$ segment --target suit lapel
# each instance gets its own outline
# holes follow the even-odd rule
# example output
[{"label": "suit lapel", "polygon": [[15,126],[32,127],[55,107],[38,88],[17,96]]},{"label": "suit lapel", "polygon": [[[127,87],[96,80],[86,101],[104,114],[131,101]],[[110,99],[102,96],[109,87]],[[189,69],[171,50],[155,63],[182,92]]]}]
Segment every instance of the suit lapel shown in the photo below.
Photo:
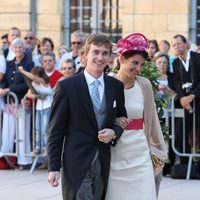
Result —
[{"label": "suit lapel", "polygon": [[106,103],[106,119],[104,121],[105,124],[111,117],[112,119],[111,114],[112,116],[113,103],[115,99],[114,98],[113,89],[107,76],[105,74],[104,77],[105,87]]},{"label": "suit lapel", "polygon": [[97,127],[97,124],[95,115],[93,107],[91,98],[89,92],[88,86],[83,72],[81,72],[80,75],[80,81],[78,81],[77,86],[77,95],[78,93],[80,103],[82,104],[86,112],[95,126]]}]

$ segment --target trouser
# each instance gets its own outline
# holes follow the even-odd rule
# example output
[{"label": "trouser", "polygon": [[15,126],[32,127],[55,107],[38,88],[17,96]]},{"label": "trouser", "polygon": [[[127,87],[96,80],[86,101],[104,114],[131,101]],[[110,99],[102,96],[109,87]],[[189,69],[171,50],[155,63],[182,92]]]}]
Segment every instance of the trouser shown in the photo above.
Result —
[{"label": "trouser", "polygon": [[76,200],[100,200],[103,192],[103,183],[101,175],[101,166],[100,161],[98,156],[97,158],[93,164],[91,164],[86,176],[83,181],[76,195]]}]

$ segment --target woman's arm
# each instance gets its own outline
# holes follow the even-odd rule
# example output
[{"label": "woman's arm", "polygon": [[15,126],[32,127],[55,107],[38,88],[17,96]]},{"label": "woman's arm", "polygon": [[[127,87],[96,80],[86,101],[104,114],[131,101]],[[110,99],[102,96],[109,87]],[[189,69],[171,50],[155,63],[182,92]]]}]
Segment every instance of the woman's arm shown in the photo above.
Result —
[{"label": "woman's arm", "polygon": [[24,70],[22,66],[19,66],[18,68],[19,72],[20,72],[27,77],[33,81],[34,81],[45,86],[49,86],[47,85],[49,84],[45,83],[44,79],[41,78],[36,76],[29,72]]}]

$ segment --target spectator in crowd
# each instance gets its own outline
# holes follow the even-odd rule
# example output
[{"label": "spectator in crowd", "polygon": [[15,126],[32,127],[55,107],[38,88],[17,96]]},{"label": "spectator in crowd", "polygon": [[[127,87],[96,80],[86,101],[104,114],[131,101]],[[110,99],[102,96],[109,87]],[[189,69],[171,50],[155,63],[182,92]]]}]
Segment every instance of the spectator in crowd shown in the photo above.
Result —
[{"label": "spectator in crowd", "polygon": [[2,50],[0,50],[0,83],[3,79],[3,77],[6,71],[6,61],[4,56]]},{"label": "spectator in crowd", "polygon": [[[157,80],[159,83],[158,87],[158,91],[156,94],[156,95],[163,96],[164,94],[168,94],[172,96],[174,94],[175,94],[173,90],[172,91],[173,85],[173,78],[172,74],[169,70],[169,58],[166,52],[166,51],[161,52],[161,50],[154,55],[154,59],[153,59],[160,75],[160,76]],[[169,151],[169,158],[171,163],[168,165],[165,164],[164,170],[163,174],[165,175],[169,173],[170,173],[170,169],[173,165],[175,160],[175,155],[171,147],[171,139],[168,143]],[[162,177],[162,170],[155,178],[157,191],[159,191],[159,189]],[[164,113],[162,119],[160,119],[160,123],[162,124],[165,123],[165,119],[166,113],[164,109]],[[169,130],[170,132],[170,128],[169,126]]]},{"label": "spectator in crowd", "polygon": [[63,62],[61,67],[61,71],[65,78],[73,76],[75,74],[76,70],[75,62],[71,59],[69,59]]},{"label": "spectator in crowd", "polygon": [[[31,157],[26,157],[24,153],[30,154],[30,109],[26,106],[25,116],[25,120],[23,117],[23,107],[25,103],[22,100],[27,92],[28,87],[21,73],[19,73],[18,68],[19,66],[23,66],[26,71],[30,71],[34,66],[34,64],[25,53],[25,45],[22,39],[17,38],[12,41],[11,46],[15,56],[13,60],[7,62],[6,72],[4,76],[4,80],[1,84],[0,92],[0,96],[6,96],[10,91],[16,94],[19,104],[16,108],[14,103],[15,103],[12,97],[8,103],[5,97],[5,105],[3,111],[3,117],[2,138],[1,153],[12,153],[14,150],[14,141],[17,133],[18,133],[19,149],[18,156],[17,160],[22,170],[26,165],[31,164],[32,160]],[[15,122],[16,114],[18,114],[17,127]],[[25,128],[24,130],[23,124],[25,124]],[[25,153],[24,150],[24,145],[25,147]],[[25,129],[25,133],[24,132]],[[25,138],[24,137],[25,134]]]},{"label": "spectator in crowd", "polygon": [[[124,131],[116,146],[111,149],[111,166],[106,200],[138,199],[149,200],[156,200],[156,192],[153,167],[150,155],[157,156],[158,166],[155,165],[155,174],[159,173],[161,170],[167,157],[167,152],[156,110],[152,86],[148,79],[138,76],[141,71],[146,59],[148,58],[148,54],[146,50],[148,46],[148,42],[144,35],[137,33],[136,34],[132,34],[118,41],[117,45],[120,52],[119,60],[120,64],[120,69],[115,77],[119,80],[123,82],[125,95],[125,105],[129,119],[122,117],[117,119],[116,123],[124,128]],[[145,187],[145,192],[143,191]]]},{"label": "spectator in crowd", "polygon": [[159,51],[159,48],[157,40],[153,39],[154,40],[149,40],[149,46],[147,50],[148,54],[148,60],[151,61],[152,61],[155,53]]},{"label": "spectator in crowd", "polygon": [[80,56],[80,66],[77,72],[76,71],[77,74],[81,72],[83,70],[84,70],[87,64],[86,56],[85,58],[83,47],[80,51],[79,58]]},{"label": "spectator in crowd", "polygon": [[[195,105],[196,125],[195,129],[196,135],[196,139],[200,140],[199,139],[200,135],[200,111],[199,113],[200,107],[200,56],[198,53],[190,51],[188,42],[183,35],[175,35],[172,40],[172,46],[177,56],[173,63],[174,88],[179,98],[178,103],[179,101],[181,107],[185,110],[185,140],[183,140],[183,134],[182,121],[184,120],[179,120],[176,124],[176,142],[179,152],[183,152],[183,147],[185,147],[184,153],[188,153],[191,152],[191,147],[189,144],[189,135],[192,131],[193,127],[193,115],[189,114],[193,111],[193,103],[195,100]],[[180,157],[180,162],[186,164],[188,161],[188,159],[184,157]]]},{"label": "spectator in crowd", "polygon": [[161,50],[154,55],[154,59],[153,60],[157,68],[160,75],[160,77],[158,79],[159,84],[158,86],[159,94],[169,93],[169,94],[173,95],[174,93],[173,89],[172,91],[173,85],[173,79],[172,74],[169,70],[169,57],[166,52],[166,51],[161,52]]},{"label": "spectator in crowd", "polygon": [[75,62],[76,66],[76,70],[77,72],[80,66],[80,60],[79,53],[84,44],[85,38],[85,33],[84,33],[80,30],[77,31],[73,32],[71,35],[71,47],[72,51],[70,52],[65,53],[62,57],[61,56],[60,62],[58,66],[58,70],[62,69],[61,68],[61,63],[66,60],[69,59],[73,59]]},{"label": "spectator in crowd", "polygon": [[[35,122],[36,142],[36,146],[33,152],[37,155],[39,154],[43,154],[43,156],[47,156],[47,137],[48,125],[50,113],[50,109],[52,101],[52,90],[49,84],[49,78],[42,67],[35,67],[30,71],[32,72],[25,71],[22,66],[18,68],[20,72],[32,81],[32,85],[36,91],[38,93],[36,94],[30,95],[30,91],[28,92],[28,96],[34,99],[37,99],[36,104],[36,113]],[[43,97],[41,98],[37,98],[41,95],[43,95]]]},{"label": "spectator in crowd", "polygon": [[32,53],[35,49],[37,40],[36,41],[35,33],[31,31],[26,31],[24,34],[23,38],[25,43],[25,47],[31,50]]},{"label": "spectator in crowd", "polygon": [[97,33],[88,37],[85,45],[84,52],[87,59],[86,69],[82,72],[74,76],[59,82],[53,100],[49,126],[48,152],[49,164],[49,174],[48,178],[49,182],[53,187],[57,187],[60,174],[60,169],[62,165],[62,191],[64,200],[101,199],[105,199],[108,178],[110,165],[110,144],[115,143],[122,133],[122,128],[114,123],[115,117],[126,116],[126,112],[124,106],[124,101],[123,84],[119,81],[111,77],[104,75],[103,71],[109,60],[112,48],[110,39],[104,34]]},{"label": "spectator in crowd", "polygon": [[62,45],[58,48],[58,53],[59,59],[66,53],[71,51],[66,47],[68,46]]},{"label": "spectator in crowd", "polygon": [[173,55],[169,55],[170,45],[170,43],[166,40],[161,40],[159,44],[159,50],[162,52],[166,52],[166,53],[169,57],[169,70],[172,74],[173,70],[173,68],[172,64],[174,60],[174,59],[177,57]]},{"label": "spectator in crowd", "polygon": [[159,50],[162,52],[166,52],[166,54],[168,54],[170,49],[170,43],[166,40],[161,40],[159,44]]},{"label": "spectator in crowd", "polygon": [[39,66],[41,67],[43,63],[42,62],[42,56],[46,54],[46,53],[53,52],[54,48],[54,44],[52,39],[48,37],[44,37],[44,39],[43,37],[40,43],[39,52],[38,52],[39,54],[34,57],[33,60],[35,64],[35,66]]},{"label": "spectator in crowd", "polygon": [[8,36],[7,32],[5,35],[4,33],[1,37],[2,46],[2,50],[5,51],[7,48],[8,50],[9,45]]},{"label": "spectator in crowd", "polygon": [[[3,54],[3,52],[4,51],[0,50],[0,85],[2,83],[4,76],[4,75],[6,71],[6,62],[5,58]],[[0,111],[2,108],[4,103],[3,102],[3,97],[0,96]]]},{"label": "spectator in crowd", "polygon": [[[47,52],[43,54],[41,58],[42,66],[44,70],[46,75],[48,76],[49,82],[50,87],[53,92],[52,91],[52,96],[55,89],[55,87],[58,81],[59,80],[63,77],[62,73],[55,69],[56,61],[55,54],[52,52],[48,52],[47,50]],[[39,169],[47,169],[48,165],[48,161],[45,157],[45,159],[38,168]],[[29,90],[28,97],[33,98],[34,98],[34,94]],[[43,155],[46,155],[46,151],[45,154]],[[52,97],[51,98],[52,100]]]},{"label": "spectator in crowd", "polygon": [[21,37],[21,33],[20,29],[16,27],[13,27],[9,29],[8,32],[8,38],[9,46],[8,48],[4,50],[4,55],[7,61],[10,61],[14,59],[15,57],[15,55],[10,44],[11,44],[11,43],[14,39],[19,38]]},{"label": "spectator in crowd", "polygon": [[61,77],[63,77],[62,73],[61,73],[57,70],[55,69],[56,61],[55,54],[52,52],[48,52],[44,54],[43,53],[42,60],[43,67],[45,71],[45,72],[49,78],[49,83],[52,89],[54,89],[57,82]]},{"label": "spectator in crowd", "polygon": [[115,76],[116,74],[117,69],[116,71],[116,69],[118,65],[119,56],[119,52],[117,48],[117,44],[113,43],[111,44],[113,44],[112,49],[112,53],[110,57],[109,62],[107,67],[106,72],[109,76]]}]

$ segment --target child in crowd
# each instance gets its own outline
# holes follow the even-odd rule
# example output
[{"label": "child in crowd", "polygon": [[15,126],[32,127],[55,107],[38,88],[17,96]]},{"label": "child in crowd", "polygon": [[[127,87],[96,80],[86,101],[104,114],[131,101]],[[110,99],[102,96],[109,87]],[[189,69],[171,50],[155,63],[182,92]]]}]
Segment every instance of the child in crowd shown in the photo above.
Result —
[{"label": "child in crowd", "polygon": [[[35,121],[36,139],[36,147],[34,151],[35,154],[38,154],[43,153],[46,157],[47,151],[47,137],[48,123],[50,114],[50,110],[52,99],[52,90],[49,83],[49,78],[42,67],[36,67],[31,70],[31,73],[27,71],[25,71],[21,65],[18,69],[22,74],[31,80],[32,80],[32,83],[31,83],[37,94],[33,94],[29,88],[28,95],[28,96],[34,99],[37,99],[36,104],[36,117]],[[40,95],[44,95],[43,98],[38,98],[38,94]]]}]

